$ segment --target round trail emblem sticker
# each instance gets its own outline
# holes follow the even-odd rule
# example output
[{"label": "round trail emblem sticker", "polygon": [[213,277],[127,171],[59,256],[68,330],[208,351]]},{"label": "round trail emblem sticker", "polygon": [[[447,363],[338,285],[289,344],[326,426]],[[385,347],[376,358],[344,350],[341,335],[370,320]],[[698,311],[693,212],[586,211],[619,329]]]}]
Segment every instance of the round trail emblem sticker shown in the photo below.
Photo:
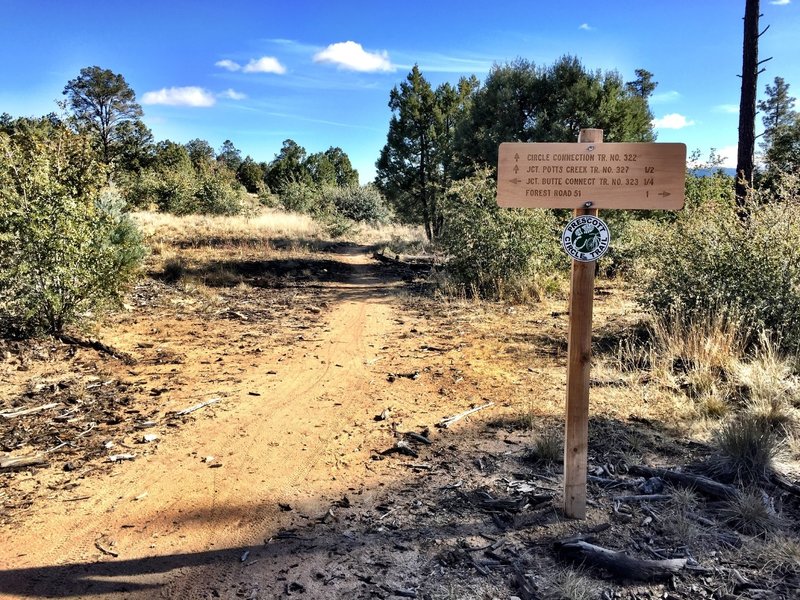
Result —
[{"label": "round trail emblem sticker", "polygon": [[595,216],[583,215],[574,218],[567,224],[562,235],[562,246],[567,254],[575,260],[582,262],[589,262],[596,261],[608,251],[610,243],[610,233],[606,224],[603,220]]}]

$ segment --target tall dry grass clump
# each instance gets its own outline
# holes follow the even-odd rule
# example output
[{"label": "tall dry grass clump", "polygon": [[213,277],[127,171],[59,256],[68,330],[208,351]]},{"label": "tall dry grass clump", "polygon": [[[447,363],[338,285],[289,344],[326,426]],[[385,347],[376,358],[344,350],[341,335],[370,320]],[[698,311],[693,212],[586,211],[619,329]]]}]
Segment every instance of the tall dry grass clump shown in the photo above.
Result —
[{"label": "tall dry grass clump", "polygon": [[744,490],[735,498],[725,503],[720,514],[723,520],[736,530],[748,535],[759,536],[764,536],[768,533],[778,530],[784,523],[773,507],[771,499],[759,489],[750,488]]},{"label": "tall dry grass clump", "polygon": [[731,376],[743,357],[744,347],[739,320],[723,312],[711,313],[706,319],[681,312],[679,308],[675,308],[665,315],[654,319],[651,324],[651,352],[650,361],[657,378],[673,389],[682,390],[692,402],[696,411],[707,416],[722,416],[728,412],[732,395]]},{"label": "tall dry grass clump", "polygon": [[744,413],[726,423],[715,433],[714,442],[716,453],[707,464],[708,471],[717,479],[738,481],[744,483],[755,483],[768,480],[774,468],[774,462],[781,449],[782,442],[781,437],[769,422],[750,414]]}]

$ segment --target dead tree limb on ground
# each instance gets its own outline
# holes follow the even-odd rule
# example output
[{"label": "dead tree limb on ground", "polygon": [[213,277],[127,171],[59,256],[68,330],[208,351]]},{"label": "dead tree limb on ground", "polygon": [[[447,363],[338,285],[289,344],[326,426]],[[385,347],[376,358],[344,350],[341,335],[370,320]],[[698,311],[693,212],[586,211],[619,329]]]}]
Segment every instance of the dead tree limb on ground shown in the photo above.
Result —
[{"label": "dead tree limb on ground", "polygon": [[25,468],[31,466],[36,466],[48,464],[48,458],[43,454],[37,454],[39,455],[30,456],[12,457],[0,458],[0,470],[9,469],[8,470]]},{"label": "dead tree limb on ground", "polygon": [[122,361],[127,365],[133,365],[136,361],[130,354],[123,352],[94,339],[89,338],[85,339],[76,337],[65,333],[59,333],[54,336],[61,341],[67,344],[93,349],[99,352],[107,354]]},{"label": "dead tree limb on ground", "polygon": [[557,541],[555,546],[558,552],[571,560],[582,562],[589,565],[602,568],[619,577],[643,581],[651,581],[667,579],[687,567],[687,559],[670,559],[658,560],[638,559],[627,555],[622,552],[611,550],[580,540]]},{"label": "dead tree limb on ground", "polygon": [[629,469],[629,474],[637,476],[652,477],[659,477],[668,482],[674,484],[695,489],[700,492],[712,497],[727,500],[733,500],[739,498],[739,492],[732,486],[718,482],[705,476],[676,471],[660,468],[655,468],[643,466],[631,466]]}]

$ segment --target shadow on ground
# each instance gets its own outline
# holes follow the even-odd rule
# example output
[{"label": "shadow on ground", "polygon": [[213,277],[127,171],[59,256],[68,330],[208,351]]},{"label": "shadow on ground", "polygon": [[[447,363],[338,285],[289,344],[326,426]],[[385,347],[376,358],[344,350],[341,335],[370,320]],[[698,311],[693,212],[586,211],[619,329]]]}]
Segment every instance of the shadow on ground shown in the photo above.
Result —
[{"label": "shadow on ground", "polygon": [[[555,540],[608,527],[597,539],[600,545],[637,554],[636,546],[655,544],[662,549],[677,544],[656,526],[642,528],[637,517],[630,522],[615,521],[616,506],[612,496],[627,486],[623,475],[617,488],[589,484],[590,505],[586,521],[565,520],[560,510],[560,467],[532,460],[527,442],[536,435],[488,417],[431,435],[433,445],[415,445],[419,457],[374,454],[373,467],[388,476],[406,472],[413,474],[333,502],[319,498],[294,507],[290,516],[282,519],[273,503],[208,508],[217,517],[229,514],[232,523],[251,513],[274,514],[276,522],[292,520],[288,527],[273,526],[262,544],[134,559],[100,557],[96,561],[1,571],[0,593],[18,597],[92,597],[113,594],[128,598],[183,597],[180,586],[199,582],[208,597],[281,597],[307,593],[314,598],[391,598],[393,591],[415,590],[418,598],[438,598],[446,587],[463,586],[526,598],[538,597],[531,590],[564,567],[551,549]],[[689,444],[667,435],[661,423],[624,422],[599,417],[590,424],[590,468],[612,465],[633,452],[675,460],[689,452]],[[693,575],[684,576],[673,586],[674,598],[692,598]],[[560,429],[561,424],[550,418],[534,418],[531,424],[535,429]],[[172,515],[175,520],[206,520],[202,513]],[[615,588],[612,580],[598,579],[595,584],[605,589]],[[705,550],[697,540],[698,557]]]}]

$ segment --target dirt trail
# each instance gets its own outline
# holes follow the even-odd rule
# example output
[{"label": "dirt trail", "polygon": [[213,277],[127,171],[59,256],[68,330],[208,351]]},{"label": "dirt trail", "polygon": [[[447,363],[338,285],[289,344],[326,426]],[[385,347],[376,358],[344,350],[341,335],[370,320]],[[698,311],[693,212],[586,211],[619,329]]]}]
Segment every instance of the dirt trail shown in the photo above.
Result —
[{"label": "dirt trail", "polygon": [[[370,382],[386,374],[376,372],[375,362],[394,325],[391,283],[373,276],[365,257],[349,254],[337,256],[353,270],[347,281],[327,291],[334,294],[322,326],[297,343],[293,356],[282,360],[278,353],[267,351],[250,361],[220,403],[197,412],[196,421],[162,440],[157,453],[117,467],[110,478],[100,476],[81,485],[81,495],[88,498],[78,502],[50,502],[23,521],[0,531],[0,567],[7,571],[2,598],[54,596],[75,597],[122,591],[122,597],[207,597],[209,579],[223,577],[213,569],[220,556],[263,542],[289,521],[279,505],[312,515],[324,514],[320,494],[334,494],[363,482],[363,476],[336,469],[339,459],[349,453],[358,461],[369,455],[363,441],[351,439],[345,432],[352,423],[367,420],[381,410],[370,393]],[[195,358],[181,370],[200,387],[214,368]],[[97,569],[85,580],[85,564],[108,560],[108,578],[99,577]],[[120,554],[118,558],[98,554],[106,551]]]}]

